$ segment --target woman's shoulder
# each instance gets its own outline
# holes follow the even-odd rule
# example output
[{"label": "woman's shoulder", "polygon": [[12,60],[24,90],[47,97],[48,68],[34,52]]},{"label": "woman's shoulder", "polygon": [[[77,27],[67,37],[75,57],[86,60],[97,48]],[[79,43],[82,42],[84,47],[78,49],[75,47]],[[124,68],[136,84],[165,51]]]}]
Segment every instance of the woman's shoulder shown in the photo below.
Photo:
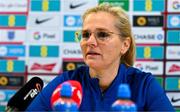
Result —
[{"label": "woman's shoulder", "polygon": [[145,81],[146,81],[146,82],[151,80],[154,79],[154,75],[153,77],[152,73],[144,71],[141,70],[134,67],[128,67],[126,71],[127,77],[131,79],[132,81],[132,79],[138,81],[142,81],[140,82]]}]

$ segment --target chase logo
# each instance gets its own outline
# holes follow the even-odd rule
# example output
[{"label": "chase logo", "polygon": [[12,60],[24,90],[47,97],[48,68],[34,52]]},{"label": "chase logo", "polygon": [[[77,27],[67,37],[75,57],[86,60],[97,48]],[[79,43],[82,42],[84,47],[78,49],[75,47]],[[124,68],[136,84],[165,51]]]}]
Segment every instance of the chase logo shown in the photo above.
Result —
[{"label": "chase logo", "polygon": [[80,15],[65,15],[64,18],[64,26],[67,27],[81,27],[82,26],[82,22],[81,17]]},{"label": "chase logo", "polygon": [[150,16],[142,15],[140,16],[136,15],[134,16],[133,17],[133,26],[138,27],[162,27],[163,25],[163,16],[158,16],[160,15],[154,16]]},{"label": "chase logo", "polygon": [[21,60],[0,60],[0,72],[2,72],[7,73],[5,72],[9,73],[13,72],[16,73],[17,72],[18,73],[22,73],[23,72],[24,74],[25,70],[25,61]]},{"label": "chase logo", "polygon": [[27,19],[26,15],[20,14],[12,15],[14,14],[10,15],[0,15],[0,27],[26,27],[26,17]]},{"label": "chase logo", "polygon": [[136,49],[137,52],[136,57],[138,59],[163,59],[164,57],[164,47],[162,46],[137,46]]},{"label": "chase logo", "polygon": [[[152,29],[148,28],[142,28],[144,29],[140,28],[135,28],[133,29],[134,35],[134,36],[136,43],[141,44],[160,44],[162,43],[163,45],[164,41],[164,32],[162,30],[155,28]],[[150,30],[151,32],[148,31]],[[143,29],[143,33],[142,31]]]},{"label": "chase logo", "polygon": [[29,49],[29,56],[32,57],[58,57],[59,55],[59,46],[47,46],[45,45],[41,46],[37,46],[39,45],[33,46],[31,45]]},{"label": "chase logo", "polygon": [[0,45],[0,52],[1,50],[0,56],[7,57],[24,57],[25,55],[25,46],[23,45]]},{"label": "chase logo", "polygon": [[134,1],[133,5],[134,3],[133,9],[134,7],[134,11],[144,11],[151,12],[158,11],[159,12],[164,11],[165,5],[165,1],[163,0],[134,0]]},{"label": "chase logo", "polygon": [[167,25],[168,28],[180,28],[180,15],[168,15],[168,19],[166,20],[168,20]]},{"label": "chase logo", "polygon": [[60,11],[60,5],[61,7],[60,0],[31,0],[31,11],[42,11],[47,12],[48,11],[49,12]]}]

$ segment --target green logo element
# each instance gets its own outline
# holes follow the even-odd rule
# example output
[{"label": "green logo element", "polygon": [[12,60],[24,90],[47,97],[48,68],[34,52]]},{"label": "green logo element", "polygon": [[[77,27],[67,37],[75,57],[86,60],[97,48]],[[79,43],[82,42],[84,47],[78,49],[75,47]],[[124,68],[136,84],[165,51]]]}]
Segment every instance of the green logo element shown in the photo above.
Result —
[{"label": "green logo element", "polygon": [[104,3],[108,3],[114,6],[118,6],[123,8],[124,10],[129,11],[129,0],[99,0],[99,4]]}]

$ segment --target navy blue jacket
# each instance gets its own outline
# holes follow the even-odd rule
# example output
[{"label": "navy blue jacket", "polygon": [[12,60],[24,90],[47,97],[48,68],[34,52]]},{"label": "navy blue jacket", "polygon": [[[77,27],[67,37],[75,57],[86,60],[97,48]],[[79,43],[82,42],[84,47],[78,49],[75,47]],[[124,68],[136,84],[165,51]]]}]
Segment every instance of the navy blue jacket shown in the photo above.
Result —
[{"label": "navy blue jacket", "polygon": [[137,69],[132,67],[128,67],[128,68],[123,64],[119,65],[119,69],[118,73],[116,77],[107,90],[106,90],[102,93],[98,84],[98,79],[96,78],[91,78],[89,74],[89,67],[85,66],[78,68],[75,70],[65,72],[58,76],[45,87],[40,93],[33,101],[27,109],[27,111],[51,111],[52,109],[50,103],[50,99],[53,92],[58,85],[65,81],[70,80],[76,80],[80,82],[82,86],[83,92],[83,97],[82,102],[79,109],[81,111],[110,111],[112,103],[116,100],[117,93],[118,87],[121,83],[128,83],[130,87],[131,91],[131,100],[135,102],[139,111],[147,110],[150,111],[174,111],[174,110],[166,95],[164,90],[163,90],[159,84],[152,75],[153,74],[143,72]]}]

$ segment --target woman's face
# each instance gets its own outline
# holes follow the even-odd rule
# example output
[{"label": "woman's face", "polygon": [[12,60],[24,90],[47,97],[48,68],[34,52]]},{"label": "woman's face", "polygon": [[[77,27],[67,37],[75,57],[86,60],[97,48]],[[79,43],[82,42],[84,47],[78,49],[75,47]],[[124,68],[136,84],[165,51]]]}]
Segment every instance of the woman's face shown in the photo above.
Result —
[{"label": "woman's face", "polygon": [[[82,30],[84,31],[83,35],[86,35],[83,37],[90,37],[82,39],[80,43],[84,60],[87,65],[91,68],[98,69],[105,69],[113,64],[118,65],[119,65],[121,54],[123,54],[124,50],[123,52],[124,43],[121,41],[119,33],[117,29],[114,25],[115,25],[116,18],[112,15],[108,13],[104,12],[100,12],[96,13],[92,13],[87,16],[84,21]],[[97,37],[99,36],[106,36],[109,38],[105,39],[98,39]],[[107,35],[101,32],[105,32],[109,34]],[[109,33],[109,32],[113,32],[114,33]]]}]

